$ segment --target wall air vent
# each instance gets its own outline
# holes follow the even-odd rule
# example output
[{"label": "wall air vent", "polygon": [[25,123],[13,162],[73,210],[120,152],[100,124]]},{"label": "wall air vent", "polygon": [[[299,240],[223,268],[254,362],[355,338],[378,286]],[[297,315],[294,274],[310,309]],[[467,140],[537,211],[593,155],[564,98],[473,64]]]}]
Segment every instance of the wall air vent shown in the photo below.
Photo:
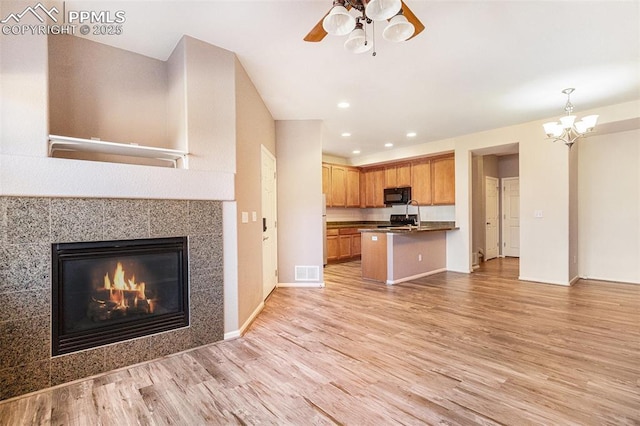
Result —
[{"label": "wall air vent", "polygon": [[320,280],[319,275],[319,266],[301,266],[295,265],[295,281],[311,281],[316,282]]}]

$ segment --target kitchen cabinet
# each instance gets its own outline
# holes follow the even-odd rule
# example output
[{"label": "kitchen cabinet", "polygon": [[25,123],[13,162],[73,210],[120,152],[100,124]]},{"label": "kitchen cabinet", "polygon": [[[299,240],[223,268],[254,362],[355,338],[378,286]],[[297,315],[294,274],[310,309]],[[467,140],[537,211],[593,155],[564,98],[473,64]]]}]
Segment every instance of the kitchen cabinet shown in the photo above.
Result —
[{"label": "kitchen cabinet", "polygon": [[323,163],[322,167],[323,191],[326,195],[327,207],[361,207],[360,192],[360,170],[356,168],[346,166]]},{"label": "kitchen cabinet", "polygon": [[358,208],[385,207],[383,192],[384,188],[393,188],[410,186],[412,190],[412,199],[416,200],[421,206],[438,205],[455,205],[455,159],[453,154],[420,158],[410,161],[406,161],[362,169],[348,166],[322,163],[323,190],[327,196],[327,207],[347,207]]},{"label": "kitchen cabinet", "polygon": [[411,166],[409,162],[404,164],[390,165],[385,167],[385,181],[384,188],[393,188],[411,186]]},{"label": "kitchen cabinet", "polygon": [[448,205],[455,204],[455,160],[453,156],[449,156],[441,158],[434,159],[431,161],[432,169],[432,205]]},{"label": "kitchen cabinet", "polygon": [[346,191],[347,173],[345,167],[335,166],[331,165],[331,207],[346,207]]},{"label": "kitchen cabinet", "polygon": [[379,169],[370,169],[365,172],[365,207],[384,207],[384,197],[383,193],[385,182],[385,170],[381,168]]},{"label": "kitchen cabinet", "polygon": [[327,261],[329,262],[338,260],[340,252],[339,253],[338,229],[328,229],[327,232],[326,242],[327,250]]},{"label": "kitchen cabinet", "polygon": [[348,168],[346,171],[346,207],[360,207],[361,203],[360,196],[360,170],[353,168]]},{"label": "kitchen cabinet", "polygon": [[327,262],[340,261],[353,259],[359,257],[361,253],[360,233],[357,228],[342,228],[338,229],[327,229]]},{"label": "kitchen cabinet", "polygon": [[431,174],[431,164],[430,160],[423,160],[421,161],[411,163],[411,176],[412,198],[416,200],[421,206],[431,205],[432,201]]},{"label": "kitchen cabinet", "polygon": [[326,197],[326,205],[331,207],[331,165],[324,163],[322,165],[322,191]]}]

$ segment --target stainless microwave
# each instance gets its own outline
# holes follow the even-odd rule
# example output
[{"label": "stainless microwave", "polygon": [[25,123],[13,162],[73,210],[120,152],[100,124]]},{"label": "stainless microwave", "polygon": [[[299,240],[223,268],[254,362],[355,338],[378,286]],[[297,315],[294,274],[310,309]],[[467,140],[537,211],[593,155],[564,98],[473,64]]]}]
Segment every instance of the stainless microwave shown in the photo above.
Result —
[{"label": "stainless microwave", "polygon": [[407,204],[411,199],[411,187],[402,187],[398,188],[388,188],[384,189],[384,201],[385,205]]}]

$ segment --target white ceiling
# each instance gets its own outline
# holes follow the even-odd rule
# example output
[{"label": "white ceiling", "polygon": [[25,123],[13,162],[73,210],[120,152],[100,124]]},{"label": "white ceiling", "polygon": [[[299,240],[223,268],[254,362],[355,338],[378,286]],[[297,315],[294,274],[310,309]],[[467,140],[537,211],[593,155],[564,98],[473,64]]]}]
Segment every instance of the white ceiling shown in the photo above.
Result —
[{"label": "white ceiling", "polygon": [[[320,119],[325,125],[323,153],[354,158],[353,149],[360,149],[363,156],[382,151],[386,142],[402,147],[563,114],[565,97],[560,91],[567,87],[576,87],[572,99],[577,111],[640,99],[640,1],[404,1],[426,26],[425,31],[410,41],[397,44],[385,41],[381,35],[384,24],[376,25],[376,56],[348,54],[342,47],[346,37],[327,36],[321,43],[304,43],[303,38],[331,7],[332,0],[275,1],[164,1],[66,1],[66,9],[123,10],[127,13],[122,35],[93,39],[162,60],[166,60],[183,33],[236,53],[275,120]],[[352,106],[344,111],[336,107],[339,101],[348,101]],[[405,137],[409,130],[418,133],[414,139]],[[350,137],[341,137],[342,132],[352,133]]]}]

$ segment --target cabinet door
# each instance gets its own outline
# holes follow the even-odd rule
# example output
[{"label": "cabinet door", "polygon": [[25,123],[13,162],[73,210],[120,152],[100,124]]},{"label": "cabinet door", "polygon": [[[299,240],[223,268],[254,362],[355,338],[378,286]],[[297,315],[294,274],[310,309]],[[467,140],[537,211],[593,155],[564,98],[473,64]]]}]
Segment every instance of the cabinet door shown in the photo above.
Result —
[{"label": "cabinet door", "polygon": [[385,173],[383,169],[373,170],[373,176],[374,186],[373,191],[374,207],[385,207],[384,200],[384,183]]},{"label": "cabinet door", "polygon": [[337,234],[336,236],[327,236],[327,261],[333,261],[338,260],[339,256],[339,245],[338,238]]},{"label": "cabinet door", "polygon": [[349,168],[346,172],[346,207],[360,207],[360,171],[357,169],[353,169]]},{"label": "cabinet door", "polygon": [[394,188],[398,187],[397,181],[396,168],[395,166],[389,166],[384,168],[384,188]]},{"label": "cabinet door", "polygon": [[429,160],[425,161],[415,162],[411,164],[411,176],[412,198],[416,200],[421,205],[432,205],[431,188],[431,165]]},{"label": "cabinet door", "polygon": [[362,234],[358,233],[351,236],[351,253],[352,257],[356,257],[361,255],[361,235]]},{"label": "cabinet door", "polygon": [[339,259],[343,259],[350,258],[351,256],[351,242],[352,236],[350,235],[341,235],[338,237],[339,241]]},{"label": "cabinet door", "polygon": [[408,164],[404,164],[396,166],[396,187],[406,187],[412,185],[411,178],[411,165],[407,163]]},{"label": "cabinet door", "polygon": [[433,195],[432,201],[434,205],[446,205],[455,204],[455,160],[453,156],[432,160]]},{"label": "cabinet door", "polygon": [[326,197],[326,205],[331,207],[331,165],[323,163],[322,166],[322,190]]},{"label": "cabinet door", "polygon": [[345,167],[336,166],[331,166],[331,205],[335,207],[346,207],[346,186],[347,176]]}]

